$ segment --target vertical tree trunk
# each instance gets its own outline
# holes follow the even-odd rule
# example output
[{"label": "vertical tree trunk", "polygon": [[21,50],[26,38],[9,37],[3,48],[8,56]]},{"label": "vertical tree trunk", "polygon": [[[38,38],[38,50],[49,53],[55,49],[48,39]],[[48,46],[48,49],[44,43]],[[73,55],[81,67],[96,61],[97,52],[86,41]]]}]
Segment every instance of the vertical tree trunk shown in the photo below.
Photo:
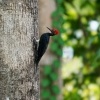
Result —
[{"label": "vertical tree trunk", "polygon": [[34,57],[35,51],[33,47],[35,46],[32,42],[34,36],[37,40],[38,36],[38,9],[37,0],[0,0],[0,100],[39,100],[39,68],[36,75],[34,77]]}]

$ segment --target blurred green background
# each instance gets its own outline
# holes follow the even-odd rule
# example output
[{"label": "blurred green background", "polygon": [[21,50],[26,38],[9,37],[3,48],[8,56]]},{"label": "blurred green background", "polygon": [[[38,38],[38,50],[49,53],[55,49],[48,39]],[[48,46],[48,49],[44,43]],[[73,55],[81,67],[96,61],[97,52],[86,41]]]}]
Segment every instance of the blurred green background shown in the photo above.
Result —
[{"label": "blurred green background", "polygon": [[[52,27],[56,27],[60,31],[60,35],[53,37],[53,39],[50,48],[52,52],[56,57],[51,65],[47,65],[43,67],[43,77],[45,77],[41,79],[41,88],[42,86],[41,93],[41,100],[58,100],[57,97],[60,94],[62,94],[63,100],[100,100],[100,24],[100,0],[55,0],[57,8],[56,9],[51,15],[52,19]],[[59,87],[57,83],[59,76],[61,76],[63,83],[63,84],[62,88]],[[61,70],[61,74],[58,73],[58,70]]]}]

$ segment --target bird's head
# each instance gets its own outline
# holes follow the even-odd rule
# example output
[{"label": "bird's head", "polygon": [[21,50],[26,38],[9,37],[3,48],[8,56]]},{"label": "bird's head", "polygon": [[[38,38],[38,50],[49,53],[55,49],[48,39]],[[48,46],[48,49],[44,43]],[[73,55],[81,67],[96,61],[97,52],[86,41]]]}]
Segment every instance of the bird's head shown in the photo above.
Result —
[{"label": "bird's head", "polygon": [[51,36],[56,35],[60,34],[59,33],[59,31],[58,30],[54,28],[55,29],[51,29],[47,27],[50,31],[51,32]]}]

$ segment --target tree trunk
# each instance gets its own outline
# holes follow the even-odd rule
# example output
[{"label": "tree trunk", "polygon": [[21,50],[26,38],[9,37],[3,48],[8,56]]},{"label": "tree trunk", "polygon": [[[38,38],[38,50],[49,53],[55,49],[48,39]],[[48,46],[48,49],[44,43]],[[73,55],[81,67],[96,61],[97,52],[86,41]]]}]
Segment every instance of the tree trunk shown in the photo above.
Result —
[{"label": "tree trunk", "polygon": [[36,74],[34,76],[34,66],[35,68],[34,59],[34,55],[36,52],[34,48],[37,45],[33,44],[33,40],[34,36],[37,40],[38,36],[38,9],[37,0],[0,0],[0,100],[39,100],[40,95],[39,90],[39,68]]}]

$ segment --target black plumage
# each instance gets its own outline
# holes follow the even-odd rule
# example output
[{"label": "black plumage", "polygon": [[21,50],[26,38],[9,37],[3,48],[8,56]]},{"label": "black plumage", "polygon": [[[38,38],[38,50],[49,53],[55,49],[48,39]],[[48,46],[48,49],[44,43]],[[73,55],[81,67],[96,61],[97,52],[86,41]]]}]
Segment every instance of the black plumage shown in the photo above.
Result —
[{"label": "black plumage", "polygon": [[51,33],[45,33],[41,35],[39,43],[38,51],[37,54],[38,52],[37,57],[37,62],[36,63],[38,64],[41,58],[45,52],[48,46],[50,38],[50,36],[53,36],[55,34]]},{"label": "black plumage", "polygon": [[49,43],[50,37],[51,36],[57,35],[59,33],[58,30],[54,29],[52,29],[52,30],[48,28],[51,32],[52,33],[47,32],[49,33],[45,33],[41,35],[38,48],[37,53],[37,55],[35,61],[36,65],[36,69],[34,70],[37,70],[37,67],[39,62],[41,58],[45,52],[47,48]]}]

